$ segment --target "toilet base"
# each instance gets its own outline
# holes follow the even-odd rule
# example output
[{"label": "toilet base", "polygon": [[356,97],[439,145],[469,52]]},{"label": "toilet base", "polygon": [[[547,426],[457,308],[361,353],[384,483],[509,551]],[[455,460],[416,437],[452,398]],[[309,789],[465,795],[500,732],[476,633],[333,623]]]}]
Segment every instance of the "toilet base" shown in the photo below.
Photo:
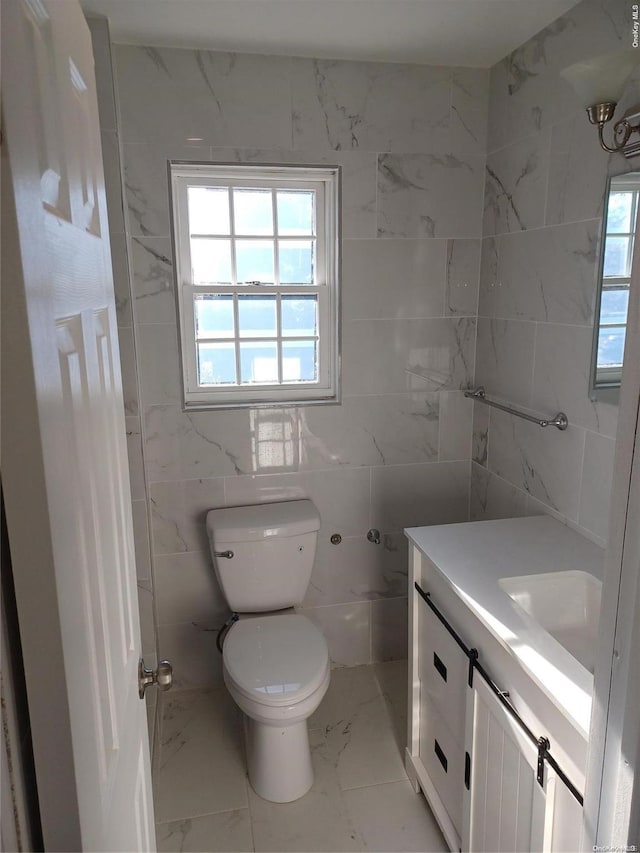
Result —
[{"label": "toilet base", "polygon": [[260,723],[244,714],[245,735],[249,781],[255,792],[264,799],[273,802],[282,803],[294,801],[308,792],[313,783],[314,776],[312,766],[306,719],[288,726],[282,727]]}]

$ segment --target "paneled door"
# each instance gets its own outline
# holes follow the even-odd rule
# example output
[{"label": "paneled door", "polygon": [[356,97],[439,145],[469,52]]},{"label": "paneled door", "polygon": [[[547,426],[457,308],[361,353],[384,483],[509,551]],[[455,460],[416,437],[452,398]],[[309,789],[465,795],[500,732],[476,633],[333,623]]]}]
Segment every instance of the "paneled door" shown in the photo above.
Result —
[{"label": "paneled door", "polygon": [[2,475],[22,642],[45,850],[155,850],[145,703],[137,696],[140,639],[122,393],[92,50],[88,29],[77,0],[2,0],[3,176],[2,388],[3,392]]}]

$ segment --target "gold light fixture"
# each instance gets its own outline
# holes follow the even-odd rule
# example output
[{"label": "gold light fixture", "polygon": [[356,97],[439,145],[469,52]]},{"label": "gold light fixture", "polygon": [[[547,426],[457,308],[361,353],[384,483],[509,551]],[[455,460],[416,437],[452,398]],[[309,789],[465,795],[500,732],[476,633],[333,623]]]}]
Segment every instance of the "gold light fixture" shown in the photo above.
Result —
[{"label": "gold light fixture", "polygon": [[[586,109],[590,123],[598,126],[598,135],[601,148],[610,153],[621,152],[630,157],[640,153],[640,113],[628,114],[613,125],[613,144],[609,145],[604,141],[603,127],[613,119],[616,107],[623,93],[630,76],[640,62],[640,49],[628,49],[578,62],[562,71],[561,76],[572,85]],[[637,134],[639,138],[630,143],[632,134]]]}]

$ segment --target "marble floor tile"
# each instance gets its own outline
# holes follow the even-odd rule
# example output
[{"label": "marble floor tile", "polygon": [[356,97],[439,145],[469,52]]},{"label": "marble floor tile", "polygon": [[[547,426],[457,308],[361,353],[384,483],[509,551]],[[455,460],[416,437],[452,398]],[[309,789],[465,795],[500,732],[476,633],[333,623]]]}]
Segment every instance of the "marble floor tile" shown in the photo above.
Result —
[{"label": "marble floor tile", "polygon": [[407,709],[408,687],[408,660],[395,660],[385,662],[375,663],[372,667],[389,714],[398,748],[403,756],[407,743]]},{"label": "marble floor tile", "polygon": [[346,791],[344,795],[349,813],[356,827],[363,850],[370,851],[446,851],[448,847],[424,798],[416,794],[407,780]]},{"label": "marble floor tile", "polygon": [[211,813],[247,808],[247,788],[240,713],[225,689],[221,688],[208,691],[181,691],[164,699],[161,712],[162,720],[154,785],[155,816],[158,822],[181,820]]},{"label": "marble floor tile", "polygon": [[319,729],[323,732],[327,750],[327,757],[335,766],[340,786],[344,790],[369,785],[406,779],[403,760],[393,733],[388,711],[370,666],[332,670],[329,690],[320,706],[310,719],[310,727]]},{"label": "marble floor tile", "polygon": [[231,853],[235,851],[242,853],[253,851],[253,841],[249,809],[236,810],[173,821],[156,825],[157,850],[161,853],[176,853],[180,851],[186,853],[198,853],[204,851],[215,853]]},{"label": "marble floor tile", "polygon": [[354,827],[348,815],[343,793],[340,788],[334,753],[321,730],[310,730],[310,739],[315,780],[311,790],[303,797],[291,803],[279,804],[267,802],[249,788],[249,805],[252,821],[255,850],[300,853],[304,851],[355,851],[362,850]]}]

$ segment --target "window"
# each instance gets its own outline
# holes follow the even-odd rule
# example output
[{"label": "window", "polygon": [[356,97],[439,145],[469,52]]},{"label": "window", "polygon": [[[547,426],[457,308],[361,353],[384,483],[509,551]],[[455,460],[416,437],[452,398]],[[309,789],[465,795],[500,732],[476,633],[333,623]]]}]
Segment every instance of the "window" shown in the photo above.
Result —
[{"label": "window", "polygon": [[640,186],[640,176],[635,173],[612,178],[609,190],[603,244],[602,275],[598,321],[596,325],[595,368],[594,386],[598,388],[619,386],[621,379],[629,298],[629,291]]},{"label": "window", "polygon": [[186,408],[337,401],[338,397],[338,231],[339,167],[224,165],[171,162],[170,166],[184,398]]}]

